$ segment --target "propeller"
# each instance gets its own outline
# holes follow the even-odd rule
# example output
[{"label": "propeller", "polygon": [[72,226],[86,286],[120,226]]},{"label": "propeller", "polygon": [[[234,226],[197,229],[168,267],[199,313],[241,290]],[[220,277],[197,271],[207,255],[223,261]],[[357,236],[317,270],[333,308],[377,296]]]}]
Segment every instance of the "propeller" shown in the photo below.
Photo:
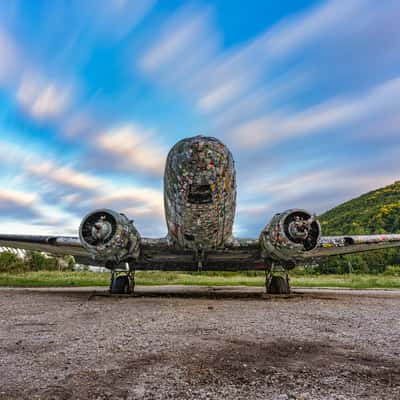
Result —
[{"label": "propeller", "polygon": [[97,245],[106,243],[110,240],[115,229],[115,221],[113,217],[109,214],[104,212],[98,212],[100,213],[95,213],[87,218],[84,222],[82,229],[82,235],[84,239],[88,244],[96,246]]}]

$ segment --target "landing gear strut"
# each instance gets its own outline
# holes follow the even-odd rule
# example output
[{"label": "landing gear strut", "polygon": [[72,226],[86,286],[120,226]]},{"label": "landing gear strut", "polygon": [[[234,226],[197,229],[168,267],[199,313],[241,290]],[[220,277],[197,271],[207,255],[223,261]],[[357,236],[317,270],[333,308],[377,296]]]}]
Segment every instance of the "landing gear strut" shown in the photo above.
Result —
[{"label": "landing gear strut", "polygon": [[266,266],[265,273],[265,286],[267,294],[290,294],[291,291],[290,286],[290,282],[289,275],[287,269],[283,268],[284,267],[273,265],[275,264],[271,264]]},{"label": "landing gear strut", "polygon": [[131,294],[134,292],[135,284],[135,270],[124,271],[122,272],[113,270],[111,273],[111,278],[110,283],[109,290],[111,294]]}]

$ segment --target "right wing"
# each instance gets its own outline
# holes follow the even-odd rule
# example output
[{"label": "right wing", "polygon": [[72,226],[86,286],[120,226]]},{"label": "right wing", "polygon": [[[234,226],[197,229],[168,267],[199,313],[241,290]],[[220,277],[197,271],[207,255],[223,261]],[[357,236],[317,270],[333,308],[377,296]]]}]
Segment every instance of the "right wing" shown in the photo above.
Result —
[{"label": "right wing", "polygon": [[314,250],[304,253],[303,258],[307,259],[314,258],[318,258],[327,256],[351,254],[375,250],[385,249],[389,248],[400,247],[400,234],[382,234],[380,235],[355,235],[333,236],[325,236],[321,237],[317,246]]}]

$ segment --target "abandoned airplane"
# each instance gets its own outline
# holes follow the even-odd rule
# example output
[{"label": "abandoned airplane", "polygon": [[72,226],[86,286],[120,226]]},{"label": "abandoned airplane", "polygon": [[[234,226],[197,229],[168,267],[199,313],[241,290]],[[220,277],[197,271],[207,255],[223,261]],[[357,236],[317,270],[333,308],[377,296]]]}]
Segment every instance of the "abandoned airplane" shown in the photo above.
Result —
[{"label": "abandoned airplane", "polygon": [[110,293],[132,293],[135,285],[135,270],[266,270],[266,291],[270,293],[290,293],[288,272],[298,264],[326,256],[359,252],[400,246],[400,234],[321,237],[321,228],[317,218],[305,210],[293,209],[276,214],[261,232],[259,238],[249,239],[235,238],[232,233],[236,204],[236,177],[233,157],[227,147],[220,141],[212,137],[196,136],[184,139],[175,144],[167,156],[164,178],[164,196],[165,214],[168,232],[167,236],[159,239],[143,238],[128,217],[123,214],[107,209],[95,210],[84,217],[79,228],[79,236],[37,236],[0,234],[0,246],[41,251],[57,255],[73,255],[78,263],[103,266],[111,271]]}]

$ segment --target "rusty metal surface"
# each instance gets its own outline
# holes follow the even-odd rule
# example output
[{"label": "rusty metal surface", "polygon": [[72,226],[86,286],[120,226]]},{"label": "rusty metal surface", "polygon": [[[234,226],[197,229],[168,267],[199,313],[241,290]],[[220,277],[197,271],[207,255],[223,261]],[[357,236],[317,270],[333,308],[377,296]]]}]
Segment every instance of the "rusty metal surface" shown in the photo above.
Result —
[{"label": "rusty metal surface", "polygon": [[303,259],[316,258],[335,255],[348,254],[363,252],[396,247],[400,247],[400,234],[384,234],[382,235],[357,235],[353,236],[349,235],[343,236],[330,236],[321,237],[317,247],[313,250],[302,255]]},{"label": "rusty metal surface", "polygon": [[214,249],[222,246],[232,238],[232,230],[236,205],[236,181],[233,157],[225,145],[215,138],[198,136],[179,141],[170,151],[167,158],[164,177],[164,199],[166,220],[169,238],[180,248],[189,248],[197,251],[202,250]]}]

